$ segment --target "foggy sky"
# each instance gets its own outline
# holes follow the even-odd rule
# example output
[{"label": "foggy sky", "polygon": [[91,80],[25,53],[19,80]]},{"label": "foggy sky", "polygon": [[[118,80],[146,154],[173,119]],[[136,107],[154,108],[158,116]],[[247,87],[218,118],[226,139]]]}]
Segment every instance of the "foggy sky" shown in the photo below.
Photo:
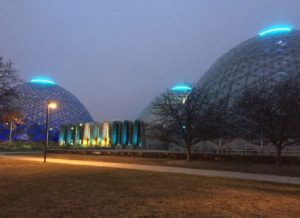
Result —
[{"label": "foggy sky", "polygon": [[180,0],[46,0],[0,0],[0,56],[12,60],[22,79],[27,81],[36,75],[45,75],[51,77],[59,85],[65,88],[72,93],[84,104],[95,120],[100,121],[118,119],[135,119],[147,104],[157,95],[179,82],[196,83],[209,67],[221,55],[237,44],[255,35],[262,29],[273,24],[284,23],[292,25],[296,29],[300,29],[300,0],[214,0]]}]

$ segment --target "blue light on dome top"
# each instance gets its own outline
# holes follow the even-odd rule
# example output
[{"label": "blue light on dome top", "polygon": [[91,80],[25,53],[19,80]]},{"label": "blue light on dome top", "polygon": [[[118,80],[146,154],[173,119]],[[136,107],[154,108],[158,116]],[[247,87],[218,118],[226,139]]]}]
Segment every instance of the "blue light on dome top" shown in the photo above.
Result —
[{"label": "blue light on dome top", "polygon": [[178,84],[174,86],[173,86],[171,90],[171,91],[182,92],[188,92],[192,90],[192,89],[189,85],[183,84]]},{"label": "blue light on dome top", "polygon": [[54,81],[49,78],[45,77],[37,77],[33,78],[30,82],[32,83],[43,84],[54,85],[55,83]]},{"label": "blue light on dome top", "polygon": [[276,34],[286,33],[292,31],[292,27],[287,25],[283,25],[279,26],[273,26],[263,30],[260,33],[259,31],[259,36],[271,35]]}]

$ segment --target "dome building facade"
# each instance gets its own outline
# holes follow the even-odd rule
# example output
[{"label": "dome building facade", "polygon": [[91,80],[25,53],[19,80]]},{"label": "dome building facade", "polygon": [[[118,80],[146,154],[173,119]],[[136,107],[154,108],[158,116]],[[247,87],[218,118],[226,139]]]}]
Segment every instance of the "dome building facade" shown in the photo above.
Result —
[{"label": "dome building facade", "polygon": [[300,76],[300,30],[293,30],[289,27],[274,27],[263,31],[258,35],[243,42],[233,48],[223,55],[213,64],[199,81],[197,85],[207,92],[211,99],[227,98],[230,103],[238,94],[242,93],[244,89],[253,87],[259,83],[264,83],[272,86],[290,76]]},{"label": "dome building facade", "polygon": [[[138,120],[140,120],[144,123],[146,124],[145,131],[145,138],[148,140],[145,140],[147,143],[146,147],[149,149],[159,149],[165,150],[172,149],[172,147],[176,147],[177,146],[165,144],[166,143],[156,139],[156,138],[152,136],[151,131],[147,128],[147,124],[161,122],[159,121],[158,121],[156,116],[153,113],[153,111],[152,102],[156,100],[156,98],[154,98],[154,99],[140,114],[138,118]],[[186,83],[178,83],[168,90],[167,92],[170,92],[174,98],[183,104],[184,104],[188,96],[192,90],[192,86],[190,84]],[[161,93],[163,94],[167,93],[165,92],[166,93]]]},{"label": "dome building facade", "polygon": [[234,100],[238,97],[248,88],[271,87],[286,79],[300,77],[300,30],[294,30],[289,26],[274,26],[260,32],[257,36],[251,38],[239,44],[221,56],[198,81],[197,85],[209,98],[213,102],[221,99],[225,99],[227,103],[228,119],[230,119],[230,125],[226,127],[231,133],[237,137],[245,138],[256,143],[262,142],[262,133],[258,130],[251,129],[249,121],[244,117],[240,116],[238,111],[233,108]]},{"label": "dome building facade", "polygon": [[[171,92],[179,98],[184,102],[186,99],[188,95],[192,90],[192,86],[190,84],[186,83],[179,83],[175,85],[169,90]],[[151,106],[152,102],[150,102],[150,104],[145,108],[143,110],[139,115],[138,118],[139,120],[143,120],[144,122],[149,123],[155,121],[155,116],[153,115]],[[155,100],[156,99],[152,100],[155,101]]]},{"label": "dome building facade", "polygon": [[57,104],[57,108],[54,110],[50,110],[49,123],[49,128],[56,141],[59,129],[62,124],[68,124],[79,123],[94,122],[92,117],[82,103],[72,94],[60,86],[55,84],[52,80],[38,78],[22,84],[17,87],[17,91],[19,94],[19,98],[16,104],[23,114],[23,129],[19,135],[32,135],[33,139],[31,140],[40,140],[44,133],[46,118],[47,101],[53,101]]}]

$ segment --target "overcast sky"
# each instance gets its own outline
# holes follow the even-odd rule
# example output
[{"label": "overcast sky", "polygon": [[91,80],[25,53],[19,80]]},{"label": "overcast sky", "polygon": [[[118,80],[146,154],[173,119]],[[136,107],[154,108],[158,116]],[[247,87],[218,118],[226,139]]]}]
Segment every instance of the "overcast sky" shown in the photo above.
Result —
[{"label": "overcast sky", "polygon": [[154,97],[179,82],[196,83],[209,67],[221,55],[237,44],[255,35],[262,29],[273,24],[284,23],[292,25],[295,29],[300,29],[300,0],[189,0],[37,0],[0,0],[0,55],[13,61],[22,79],[27,81],[36,75],[45,75],[51,77],[55,82],[75,95],[87,108],[95,120],[99,121],[117,119],[135,119],[143,109]]}]

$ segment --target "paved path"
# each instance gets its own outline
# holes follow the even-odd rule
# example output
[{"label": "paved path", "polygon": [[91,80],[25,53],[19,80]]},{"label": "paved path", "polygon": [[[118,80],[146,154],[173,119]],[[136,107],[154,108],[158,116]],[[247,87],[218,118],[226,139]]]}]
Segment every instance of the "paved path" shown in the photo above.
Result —
[{"label": "paved path", "polygon": [[[122,169],[129,169],[138,170],[159,172],[172,173],[184,174],[204,176],[221,177],[242,179],[259,181],[279,183],[292,184],[296,184],[300,185],[300,177],[296,177],[280,176],[260,174],[245,173],[226,171],[195,169],[187,168],[173,167],[159,166],[151,165],[131,164],[121,163],[105,162],[97,161],[75,160],[61,159],[51,158],[47,158],[47,163],[65,164],[86,166],[103,167],[115,168]],[[29,157],[9,155],[0,155],[0,158],[7,158],[28,161],[42,162],[44,160],[40,157]]]},{"label": "paved path", "polygon": [[44,152],[42,151],[2,151],[1,150],[0,155],[7,155],[22,154],[40,154]]}]

